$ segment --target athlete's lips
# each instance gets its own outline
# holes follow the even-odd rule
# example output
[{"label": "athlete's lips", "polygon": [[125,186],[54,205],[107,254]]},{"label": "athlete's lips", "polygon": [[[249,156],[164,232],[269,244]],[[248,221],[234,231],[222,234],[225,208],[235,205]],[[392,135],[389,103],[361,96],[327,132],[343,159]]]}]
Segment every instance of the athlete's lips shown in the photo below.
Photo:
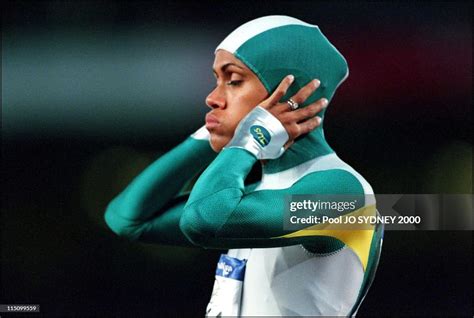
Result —
[{"label": "athlete's lips", "polygon": [[206,127],[207,129],[211,129],[216,127],[220,125],[220,123],[216,116],[215,116],[210,113],[208,113],[205,118],[206,118]]}]

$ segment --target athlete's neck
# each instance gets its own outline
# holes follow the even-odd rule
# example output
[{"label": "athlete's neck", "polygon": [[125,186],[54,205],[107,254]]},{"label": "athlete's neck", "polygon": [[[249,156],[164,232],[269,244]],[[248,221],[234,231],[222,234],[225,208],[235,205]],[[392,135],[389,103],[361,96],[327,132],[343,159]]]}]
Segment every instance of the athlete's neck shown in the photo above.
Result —
[{"label": "athlete's neck", "polygon": [[286,170],[318,157],[334,152],[334,150],[329,146],[324,137],[322,126],[300,139],[297,139],[284,153],[281,157],[273,160],[261,160],[263,173],[270,174]]}]

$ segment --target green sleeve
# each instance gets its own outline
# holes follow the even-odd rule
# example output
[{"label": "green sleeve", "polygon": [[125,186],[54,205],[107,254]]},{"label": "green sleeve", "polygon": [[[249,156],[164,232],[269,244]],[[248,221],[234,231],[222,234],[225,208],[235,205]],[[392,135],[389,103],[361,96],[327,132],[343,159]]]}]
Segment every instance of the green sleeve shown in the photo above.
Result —
[{"label": "green sleeve", "polygon": [[146,240],[174,244],[184,244],[188,241],[179,230],[179,220],[188,195],[181,195],[180,191],[186,184],[191,179],[212,161],[216,157],[216,153],[211,148],[208,140],[199,140],[189,136],[186,140],[156,160],[141,173],[116,197],[107,206],[104,217],[107,224],[115,233],[133,240],[141,239]]},{"label": "green sleeve", "polygon": [[[320,243],[332,245],[343,243],[322,237],[315,236],[286,238],[276,238],[291,232],[283,229],[285,197],[291,194],[348,194],[360,196],[359,204],[356,208],[363,206],[364,198],[364,192],[362,186],[355,176],[345,170],[335,169],[310,173],[299,180],[289,188],[278,190],[263,190],[248,192],[244,187],[245,178],[257,160],[252,154],[243,149],[237,148],[228,148],[221,151],[217,157],[202,174],[195,185],[187,202],[180,223],[180,228],[190,241],[197,245],[208,248],[240,248],[271,247],[303,244],[306,248]],[[335,246],[328,246],[330,251]]]}]

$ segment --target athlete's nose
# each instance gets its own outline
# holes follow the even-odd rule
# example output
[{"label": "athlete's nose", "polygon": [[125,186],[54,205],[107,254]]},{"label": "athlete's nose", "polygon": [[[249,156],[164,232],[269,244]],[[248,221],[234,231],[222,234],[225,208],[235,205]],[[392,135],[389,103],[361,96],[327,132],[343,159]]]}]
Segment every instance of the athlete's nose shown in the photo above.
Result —
[{"label": "athlete's nose", "polygon": [[218,108],[225,108],[226,102],[225,104],[225,99],[219,90],[219,87],[217,87],[207,96],[206,101],[207,106],[213,109]]}]

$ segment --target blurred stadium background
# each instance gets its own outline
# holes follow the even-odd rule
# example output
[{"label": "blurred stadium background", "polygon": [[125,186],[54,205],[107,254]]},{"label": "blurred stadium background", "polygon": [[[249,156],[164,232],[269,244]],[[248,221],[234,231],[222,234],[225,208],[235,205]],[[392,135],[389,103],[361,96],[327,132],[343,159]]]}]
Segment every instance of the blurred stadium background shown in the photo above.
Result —
[{"label": "blurred stadium background", "polygon": [[[202,316],[211,292],[214,271],[219,251],[131,243],[117,237],[106,227],[102,217],[106,204],[141,170],[202,125],[207,108],[203,100],[215,83],[211,71],[214,47],[234,28],[251,19],[268,14],[287,14],[317,25],[349,61],[350,76],[340,88],[329,108],[325,125],[326,135],[334,149],[369,180],[377,193],[472,193],[472,142],[471,138],[472,64],[472,2],[339,2],[279,1],[225,2],[200,1],[195,3],[177,2],[45,1],[41,2],[13,1],[2,4],[2,155],[1,264],[0,303],[39,303],[45,316],[154,316],[158,314],[176,316]],[[360,310],[359,315],[472,315],[472,231],[454,232],[386,232],[382,258],[377,277]]]}]

